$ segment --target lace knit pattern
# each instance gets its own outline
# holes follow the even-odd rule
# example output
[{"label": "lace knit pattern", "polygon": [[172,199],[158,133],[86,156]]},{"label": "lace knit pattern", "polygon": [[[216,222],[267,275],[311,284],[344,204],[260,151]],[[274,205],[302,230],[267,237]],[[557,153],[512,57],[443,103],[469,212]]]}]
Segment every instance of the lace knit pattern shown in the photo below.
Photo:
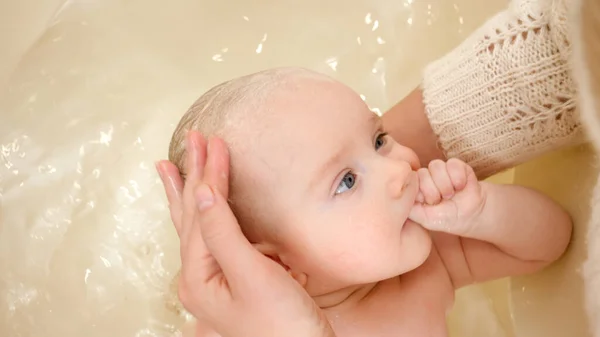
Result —
[{"label": "lace knit pattern", "polygon": [[570,45],[568,41],[566,4],[561,1],[518,0],[512,2],[509,8],[489,20],[453,51],[428,66],[424,71],[423,92],[427,115],[434,131],[437,135],[439,145],[448,157],[457,157],[472,165],[478,174],[491,174],[523,162],[550,150],[577,143],[582,140],[580,123],[575,106],[576,91],[569,69]]}]

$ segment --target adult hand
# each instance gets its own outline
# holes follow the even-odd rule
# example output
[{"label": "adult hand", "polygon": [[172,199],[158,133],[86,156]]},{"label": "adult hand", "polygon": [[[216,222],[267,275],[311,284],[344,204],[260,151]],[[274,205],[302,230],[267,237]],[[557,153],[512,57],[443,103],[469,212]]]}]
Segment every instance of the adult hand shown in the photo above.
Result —
[{"label": "adult hand", "polygon": [[186,140],[186,178],[185,186],[178,170],[171,162],[163,161],[156,165],[163,182],[169,203],[171,217],[180,238],[182,268],[179,283],[179,296],[183,305],[191,314],[207,323],[223,336],[242,336],[246,337],[285,336],[311,337],[334,336],[332,329],[324,315],[305,291],[282,267],[256,250],[244,236],[227,202],[228,188],[229,157],[226,146],[222,140],[215,138],[206,141],[198,132],[190,132]]}]

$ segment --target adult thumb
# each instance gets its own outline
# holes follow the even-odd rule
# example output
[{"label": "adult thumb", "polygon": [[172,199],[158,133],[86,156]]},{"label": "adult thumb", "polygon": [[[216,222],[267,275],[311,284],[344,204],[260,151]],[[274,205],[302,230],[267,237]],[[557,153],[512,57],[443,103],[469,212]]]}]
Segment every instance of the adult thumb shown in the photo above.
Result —
[{"label": "adult thumb", "polygon": [[202,237],[207,248],[219,265],[229,283],[242,281],[248,277],[248,273],[255,269],[255,265],[258,257],[264,258],[250,243],[243,234],[238,222],[225,198],[221,195],[217,189],[213,189],[207,184],[201,184],[196,190],[196,199],[200,213],[198,222],[199,222]]}]

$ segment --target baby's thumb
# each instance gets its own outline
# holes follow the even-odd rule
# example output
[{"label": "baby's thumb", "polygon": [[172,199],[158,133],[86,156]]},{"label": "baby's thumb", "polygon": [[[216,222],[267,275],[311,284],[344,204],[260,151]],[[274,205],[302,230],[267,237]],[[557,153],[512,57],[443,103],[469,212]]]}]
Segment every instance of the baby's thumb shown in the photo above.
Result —
[{"label": "baby's thumb", "polygon": [[215,189],[206,184],[202,184],[196,191],[196,198],[200,212],[199,219],[201,233],[207,249],[217,262],[227,279],[231,283],[235,283],[242,280],[247,277],[249,270],[252,270],[257,260],[257,256],[263,257],[250,243],[243,234],[238,222],[225,198]]},{"label": "baby's thumb", "polygon": [[456,221],[452,211],[452,207],[448,204],[426,205],[428,204],[415,203],[411,209],[409,215],[409,219],[415,222],[428,230],[445,232],[453,234],[456,229],[454,224]]},{"label": "baby's thumb", "polygon": [[418,224],[428,229],[427,226],[427,216],[425,211],[424,206],[422,203],[416,202],[413,206],[410,211],[409,215],[409,219]]}]

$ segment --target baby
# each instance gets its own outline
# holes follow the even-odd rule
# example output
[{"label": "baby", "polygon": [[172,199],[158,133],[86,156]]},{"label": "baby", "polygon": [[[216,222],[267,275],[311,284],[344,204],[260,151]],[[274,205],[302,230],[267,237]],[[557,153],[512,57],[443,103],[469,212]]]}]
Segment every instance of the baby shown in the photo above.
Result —
[{"label": "baby", "polygon": [[[452,307],[455,289],[477,282],[537,271],[561,256],[568,244],[572,227],[569,215],[549,198],[523,187],[478,182],[472,168],[458,160],[434,161],[426,168],[420,168],[418,157],[412,150],[397,143],[382,128],[382,122],[350,88],[324,75],[297,68],[278,68],[238,78],[216,86],[201,97],[182,118],[171,140],[169,158],[184,176],[184,138],[188,130],[199,130],[204,136],[220,136],[229,146],[231,159],[230,204],[247,238],[262,253],[281,264],[306,290],[326,314],[337,336],[446,336],[446,313]],[[211,336],[210,328],[198,322],[197,336]]]}]

